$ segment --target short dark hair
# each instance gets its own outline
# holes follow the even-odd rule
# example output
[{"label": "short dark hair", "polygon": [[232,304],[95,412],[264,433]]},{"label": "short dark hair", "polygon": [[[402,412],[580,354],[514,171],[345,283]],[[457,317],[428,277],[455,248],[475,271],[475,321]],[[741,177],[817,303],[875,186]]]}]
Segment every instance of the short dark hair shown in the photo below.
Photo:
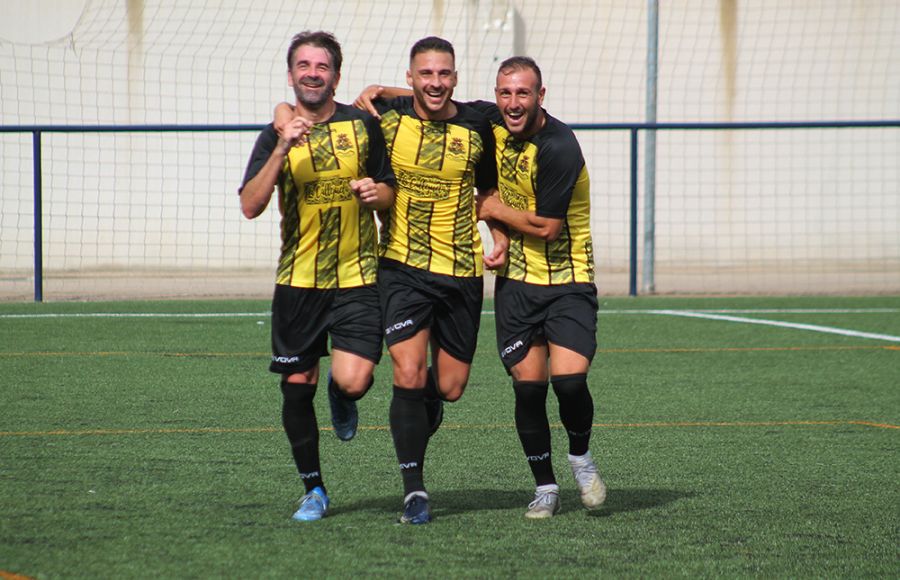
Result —
[{"label": "short dark hair", "polygon": [[534,72],[537,78],[537,87],[539,91],[542,86],[542,76],[540,68],[532,58],[525,56],[513,56],[503,61],[498,68],[498,74],[507,74],[515,70],[530,69]]},{"label": "short dark hair", "polygon": [[455,52],[452,44],[448,41],[442,38],[434,36],[430,36],[419,40],[412,47],[410,51],[410,61],[418,54],[429,51],[434,51],[448,53],[455,59]]},{"label": "short dark hair", "polygon": [[292,39],[287,54],[287,59],[288,71],[293,67],[292,59],[295,52],[301,45],[311,45],[325,50],[329,53],[335,72],[340,73],[342,62],[342,54],[340,45],[332,33],[321,31],[311,31],[307,30],[296,34]]}]

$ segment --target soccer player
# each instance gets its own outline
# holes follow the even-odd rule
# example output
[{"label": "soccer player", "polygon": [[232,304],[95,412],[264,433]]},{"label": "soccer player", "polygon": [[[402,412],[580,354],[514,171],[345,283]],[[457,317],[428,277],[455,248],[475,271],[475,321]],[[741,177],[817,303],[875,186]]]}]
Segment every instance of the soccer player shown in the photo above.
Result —
[{"label": "soccer player", "polygon": [[241,212],[251,220],[264,212],[277,186],[281,223],[281,250],[272,305],[272,355],[270,371],[281,375],[283,424],[305,492],[292,518],[301,521],[319,520],[327,514],[329,502],[320,467],[318,424],[313,404],[319,376],[319,358],[328,355],[327,340],[330,334],[332,348],[328,392],[335,432],[342,441],[354,437],[358,420],[356,403],[373,384],[373,373],[382,353],[382,327],[377,288],[377,233],[374,210],[385,210],[393,203],[395,179],[378,122],[370,115],[334,100],[334,92],[340,79],[342,56],[340,45],[330,33],[305,31],[293,37],[287,54],[288,80],[296,95],[295,116],[277,132],[272,124],[263,129],[253,149],[240,191]]},{"label": "soccer player", "polygon": [[[403,523],[424,524],[432,520],[429,499],[424,483],[423,466],[428,442],[443,418],[443,401],[458,401],[466,386],[477,341],[483,295],[483,264],[490,268],[503,264],[508,241],[503,232],[493,228],[494,248],[484,256],[477,223],[474,188],[485,193],[496,187],[495,145],[490,123],[481,113],[451,99],[457,80],[454,48],[447,40],[427,36],[411,47],[407,80],[413,96],[374,100],[397,179],[396,202],[383,216],[378,283],[385,324],[385,338],[393,363],[394,385],[389,420],[404,487]],[[428,364],[428,349],[432,350],[430,368]]]},{"label": "soccer player", "polygon": [[528,57],[513,57],[500,64],[495,91],[496,103],[472,103],[491,118],[496,136],[499,195],[478,197],[478,217],[500,221],[509,228],[510,243],[507,262],[498,272],[495,296],[497,344],[502,362],[513,378],[516,428],[536,484],[536,493],[525,514],[529,518],[548,518],[560,510],[559,488],[551,464],[551,436],[545,403],[550,383],[558,400],[560,417],[568,436],[568,459],[585,507],[592,510],[604,502],[607,491],[589,452],[594,406],[586,379],[596,348],[597,291],[594,282],[593,248],[590,227],[590,192],[589,179],[581,149],[571,129],[541,108],[545,93],[539,66]]},{"label": "soccer player", "polygon": [[[516,429],[536,483],[536,493],[525,514],[529,518],[549,518],[560,510],[559,488],[551,463],[551,436],[545,402],[551,382],[559,404],[560,417],[568,435],[569,459],[585,508],[594,509],[605,501],[606,487],[592,459],[589,448],[594,408],[586,377],[596,349],[596,318],[598,307],[594,277],[592,241],[590,230],[590,183],[579,144],[570,128],[546,112],[541,106],[546,92],[538,65],[528,57],[513,57],[503,62],[498,69],[494,103],[479,101],[467,103],[489,116],[495,132],[499,195],[477,197],[479,218],[504,223],[509,229],[508,261],[499,269],[495,295],[497,344],[502,362],[513,379]],[[371,86],[354,103],[366,109],[374,96],[402,94],[404,90]]]}]

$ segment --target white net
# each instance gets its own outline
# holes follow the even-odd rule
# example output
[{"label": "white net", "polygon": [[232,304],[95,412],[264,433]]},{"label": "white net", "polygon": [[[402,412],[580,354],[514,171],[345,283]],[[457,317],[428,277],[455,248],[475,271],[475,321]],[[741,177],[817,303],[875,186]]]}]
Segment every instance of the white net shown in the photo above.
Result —
[{"label": "white net", "polygon": [[[4,125],[262,124],[270,120],[274,103],[292,97],[286,82],[285,52],[291,35],[305,29],[329,29],[342,41],[345,59],[337,99],[348,103],[369,83],[404,85],[409,46],[420,37],[436,33],[454,42],[460,76],[458,99],[490,98],[497,64],[512,54],[529,54],[540,63],[548,89],[545,107],[569,123],[643,122],[646,90],[647,3],[628,0],[386,0],[185,2],[174,0],[39,0],[8,7],[0,26],[0,122]],[[658,132],[656,184],[656,289],[660,292],[895,292],[900,290],[900,222],[898,169],[900,129],[698,132]],[[241,217],[235,193],[256,134],[252,130],[166,133],[44,133],[42,137],[45,296],[50,299],[201,295],[269,295],[277,251],[277,211],[250,222]],[[659,4],[658,122],[896,119],[900,117],[900,13],[897,2],[686,0]],[[628,291],[629,135],[627,131],[578,131],[592,179],[595,252],[601,293]],[[1,133],[0,298],[28,299],[34,287],[32,134]]]}]

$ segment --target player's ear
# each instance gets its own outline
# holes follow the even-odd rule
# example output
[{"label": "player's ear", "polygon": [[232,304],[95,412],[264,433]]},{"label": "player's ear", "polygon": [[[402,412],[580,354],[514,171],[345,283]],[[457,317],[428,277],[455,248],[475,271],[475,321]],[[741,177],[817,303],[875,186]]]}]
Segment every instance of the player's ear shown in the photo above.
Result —
[{"label": "player's ear", "polygon": [[538,94],[538,105],[542,105],[545,95],[546,91],[546,87],[542,86],[539,91]]},{"label": "player's ear", "polygon": [[339,71],[335,76],[334,83],[334,89],[333,94],[336,94],[336,90],[339,84],[341,77],[341,75]]},{"label": "player's ear", "polygon": [[413,87],[413,81],[412,74],[410,70],[406,70],[406,80],[407,84],[411,87]]}]

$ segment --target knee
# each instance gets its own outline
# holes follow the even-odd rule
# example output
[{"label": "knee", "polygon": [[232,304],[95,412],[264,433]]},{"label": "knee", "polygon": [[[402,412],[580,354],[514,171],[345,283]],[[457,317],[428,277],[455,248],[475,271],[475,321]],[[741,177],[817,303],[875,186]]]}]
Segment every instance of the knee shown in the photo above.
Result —
[{"label": "knee", "polygon": [[[312,401],[315,395],[317,388],[315,383],[300,382],[296,380],[290,380],[287,376],[281,380],[281,389],[285,403],[290,404],[300,404]],[[298,375],[290,375],[295,378]]]},{"label": "knee", "polygon": [[335,381],[335,386],[347,399],[356,400],[361,398],[365,395],[372,385],[374,381],[374,376],[366,374],[340,381]]},{"label": "knee", "polygon": [[517,380],[513,382],[514,393],[517,403],[529,406],[545,406],[549,385],[547,381],[527,381]]},{"label": "knee", "polygon": [[573,374],[569,375],[558,375],[551,378],[554,390],[558,397],[569,397],[578,396],[588,391],[587,380],[587,374]]},{"label": "knee", "polygon": [[465,388],[465,384],[460,385],[452,385],[446,390],[442,389],[440,391],[442,399],[448,402],[454,402],[458,401],[461,397],[463,393]]},{"label": "knee", "polygon": [[282,374],[282,385],[287,384],[291,385],[302,384],[314,384],[318,382],[319,374],[318,367],[314,367],[305,371],[297,373]]},{"label": "knee", "polygon": [[399,386],[409,388],[421,387],[425,385],[426,379],[426,366],[415,361],[399,361],[395,360],[393,364],[394,383]]},{"label": "knee", "polygon": [[466,388],[469,376],[469,372],[447,372],[446,369],[443,373],[431,368],[432,376],[441,399],[448,402],[454,402],[460,399]]}]

